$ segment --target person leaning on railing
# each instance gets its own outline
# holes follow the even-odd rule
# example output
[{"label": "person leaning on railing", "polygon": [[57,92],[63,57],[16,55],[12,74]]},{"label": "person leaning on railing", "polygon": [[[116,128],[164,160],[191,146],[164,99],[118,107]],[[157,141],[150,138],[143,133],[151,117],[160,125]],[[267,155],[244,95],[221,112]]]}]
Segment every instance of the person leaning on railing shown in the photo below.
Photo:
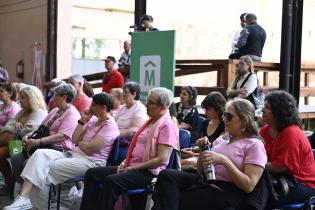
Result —
[{"label": "person leaning on railing", "polygon": [[256,73],[254,71],[254,67],[252,59],[248,56],[242,56],[239,60],[236,76],[232,83],[228,88],[226,92],[229,98],[233,98],[237,97],[244,98],[248,100],[255,106],[255,102],[253,96],[252,96],[258,85],[258,81]]},{"label": "person leaning on railing", "polygon": [[271,92],[266,95],[264,108],[262,110],[263,114],[262,116],[266,125],[261,128],[260,133],[264,140],[266,150],[268,158],[267,168],[272,174],[285,176],[287,180],[290,180],[288,194],[281,199],[279,203],[286,203],[303,202],[311,196],[315,196],[315,162],[310,143],[300,128],[302,124],[301,120],[298,115],[298,110],[296,102],[293,96],[286,92],[277,90]]}]

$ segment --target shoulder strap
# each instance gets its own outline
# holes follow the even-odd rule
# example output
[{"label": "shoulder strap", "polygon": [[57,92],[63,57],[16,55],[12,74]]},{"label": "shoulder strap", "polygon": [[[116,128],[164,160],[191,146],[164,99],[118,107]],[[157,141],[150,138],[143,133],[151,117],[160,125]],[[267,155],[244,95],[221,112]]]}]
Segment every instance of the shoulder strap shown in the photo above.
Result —
[{"label": "shoulder strap", "polygon": [[246,83],[251,75],[255,73],[250,73],[245,79],[241,85],[240,88],[242,88]]}]

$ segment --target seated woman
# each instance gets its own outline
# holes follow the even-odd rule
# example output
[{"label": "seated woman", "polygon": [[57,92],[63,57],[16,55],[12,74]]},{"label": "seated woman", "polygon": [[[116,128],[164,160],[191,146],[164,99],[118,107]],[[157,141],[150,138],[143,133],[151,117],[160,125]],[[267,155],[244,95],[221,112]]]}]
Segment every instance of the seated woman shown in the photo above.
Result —
[{"label": "seated woman", "polygon": [[12,84],[10,83],[0,83],[0,100],[4,103],[0,104],[0,130],[4,127],[9,120],[15,117],[15,116],[20,110],[21,109],[19,105],[15,102],[16,96],[16,91]]},{"label": "seated woman", "polygon": [[139,84],[135,82],[130,81],[125,84],[123,88],[123,98],[124,104],[121,108],[119,112],[115,115],[115,119],[118,125],[120,133],[120,155],[123,157],[119,157],[119,161],[121,161],[125,158],[128,148],[131,139],[136,132],[145,122],[148,118],[147,112],[145,106],[139,101],[141,89]]},{"label": "seated woman", "polygon": [[304,202],[309,196],[315,196],[315,163],[314,158],[310,144],[308,140],[300,128],[302,124],[301,120],[298,115],[298,109],[294,97],[288,93],[283,91],[272,91],[266,95],[264,108],[263,109],[263,119],[266,124],[265,126],[261,128],[260,133],[264,140],[268,159],[267,168],[272,174],[286,174],[288,179],[292,182],[293,186],[289,186],[289,192],[285,197],[281,199],[280,203]]},{"label": "seated woman", "polygon": [[[36,146],[52,144],[53,145],[60,150],[71,150],[74,146],[71,140],[71,137],[77,124],[77,120],[80,119],[80,114],[77,110],[71,103],[75,96],[76,92],[73,86],[69,84],[63,84],[54,88],[53,91],[54,92],[53,101],[56,107],[50,111],[46,118],[43,120],[42,124],[47,126],[49,128],[50,134],[49,136],[38,139],[30,139],[27,134],[22,138],[22,143],[25,149],[29,151],[32,148]],[[23,153],[19,153],[11,158],[13,174],[15,178],[18,182],[22,182],[20,175],[24,167],[27,157]]]},{"label": "seated woman", "polygon": [[254,107],[255,105],[254,99],[252,95],[256,90],[258,85],[258,81],[257,76],[254,71],[254,67],[252,59],[248,56],[243,56],[241,57],[240,57],[238,66],[236,76],[230,87],[227,90],[227,96],[230,98],[238,97],[247,99],[248,100],[253,103]]},{"label": "seated woman", "polygon": [[[124,194],[130,189],[140,188],[144,188],[151,182],[152,178],[158,175],[160,171],[166,168],[173,149],[176,144],[178,136],[178,131],[170,117],[168,109],[173,100],[173,95],[171,91],[165,88],[160,87],[151,89],[149,93],[146,105],[148,114],[150,118],[137,132],[133,138],[125,161],[119,167],[102,167],[89,169],[85,176],[85,184],[82,201],[80,209],[83,210],[97,209],[104,210],[110,210],[114,209],[114,205],[119,195]],[[133,209],[141,209],[139,206]]]},{"label": "seated woman", "polygon": [[[253,190],[258,182],[263,172],[267,159],[263,143],[258,136],[258,131],[254,121],[254,114],[255,110],[253,106],[249,101],[237,98],[227,102],[226,111],[223,115],[224,122],[226,127],[227,134],[220,137],[213,143],[212,151],[205,151],[200,154],[198,160],[198,170],[199,174],[195,174],[173,170],[164,170],[159,174],[158,179],[153,195],[154,205],[152,209],[157,210],[172,210],[176,209],[185,210],[192,210],[227,209],[229,206],[234,208],[241,202],[245,195]],[[210,164],[214,164],[216,180],[212,182],[208,182],[200,175],[204,175],[204,171]]]},{"label": "seated woman", "polygon": [[[224,131],[225,127],[222,116],[225,108],[226,101],[222,94],[218,92],[212,92],[205,97],[200,106],[205,110],[205,114],[208,119],[203,122],[200,137],[202,138],[207,137],[207,143],[212,144]],[[182,155],[183,159],[182,161],[183,167],[184,169],[186,164],[192,166],[196,165],[199,152],[189,148],[182,150]]]},{"label": "seated woman", "polygon": [[179,123],[179,128],[189,130],[191,133],[191,138],[192,142],[190,143],[195,143],[195,142],[198,138],[199,134],[196,127],[197,122],[198,118],[198,111],[195,105],[196,105],[196,101],[198,93],[196,88],[191,86],[186,86],[182,88],[180,96],[180,102],[179,102],[175,104],[177,115],[177,119]]},{"label": "seated woman", "polygon": [[[18,209],[32,206],[29,198],[32,191],[32,204],[37,207],[35,208],[42,209],[46,208],[47,197],[39,195],[48,189],[51,182],[54,185],[62,183],[70,178],[85,174],[87,169],[95,167],[106,166],[106,161],[112,148],[113,143],[119,134],[119,131],[115,120],[111,117],[110,112],[113,106],[113,97],[105,93],[100,93],[93,96],[92,104],[87,115],[83,114],[81,119],[79,120],[72,137],[72,141],[76,146],[72,152],[61,152],[56,150],[46,149],[39,149],[31,156],[24,169],[21,176],[24,180],[20,194],[16,199],[13,204],[4,208],[5,210]],[[39,188],[33,192],[33,188]],[[88,121],[85,119],[91,119]],[[45,200],[39,200],[43,198]]]},{"label": "seated woman", "polygon": [[111,110],[111,114],[115,119],[115,117],[122,107],[123,103],[123,89],[121,88],[113,88],[110,93],[114,98],[114,102],[113,109]]},{"label": "seated woman", "polygon": [[6,183],[5,188],[0,189],[0,195],[4,195],[10,193],[9,191],[13,189],[13,177],[9,163],[6,160],[9,156],[8,142],[15,139],[17,135],[18,136],[23,137],[27,134],[37,129],[43,120],[47,115],[47,110],[45,101],[41,92],[37,87],[33,86],[28,86],[20,90],[19,100],[22,108],[22,110],[18,112],[14,118],[8,121],[5,127],[1,129],[0,136],[0,170],[4,177]]}]

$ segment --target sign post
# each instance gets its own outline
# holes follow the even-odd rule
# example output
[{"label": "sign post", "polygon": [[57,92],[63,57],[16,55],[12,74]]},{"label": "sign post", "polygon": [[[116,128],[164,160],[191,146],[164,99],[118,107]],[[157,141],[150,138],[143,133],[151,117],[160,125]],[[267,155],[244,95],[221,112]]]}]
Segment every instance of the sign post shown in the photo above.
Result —
[{"label": "sign post", "polygon": [[139,83],[141,87],[141,95],[140,100],[144,102],[146,100],[148,91],[155,87],[165,87],[174,92],[175,64],[175,31],[173,30],[171,31],[138,32],[132,33],[132,42],[131,65],[131,80],[135,81]]}]

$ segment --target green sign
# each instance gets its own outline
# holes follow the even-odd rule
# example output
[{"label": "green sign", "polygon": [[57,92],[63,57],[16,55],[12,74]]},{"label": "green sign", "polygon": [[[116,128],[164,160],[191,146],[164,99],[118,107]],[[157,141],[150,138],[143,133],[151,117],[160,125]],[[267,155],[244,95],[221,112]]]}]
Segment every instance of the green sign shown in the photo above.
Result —
[{"label": "green sign", "polygon": [[173,91],[174,91],[175,65],[175,31],[173,30],[171,31],[162,31],[142,32],[138,32],[132,33],[132,42],[131,65],[131,80],[135,81],[139,83],[141,87],[141,100],[144,101],[146,100],[148,91],[154,87],[165,87]]}]

